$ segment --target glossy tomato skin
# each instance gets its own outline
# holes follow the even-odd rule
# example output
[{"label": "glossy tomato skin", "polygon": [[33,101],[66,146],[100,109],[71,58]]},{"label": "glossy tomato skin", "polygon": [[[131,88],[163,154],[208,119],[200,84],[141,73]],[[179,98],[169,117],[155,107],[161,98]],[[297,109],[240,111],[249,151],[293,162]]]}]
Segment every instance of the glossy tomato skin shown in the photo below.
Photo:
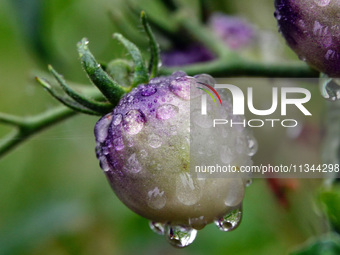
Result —
[{"label": "glossy tomato skin", "polygon": [[299,57],[301,60],[305,61],[314,68],[332,77],[340,77],[340,1],[336,0],[275,0],[275,6],[276,10],[274,14],[277,20],[279,26],[279,30],[286,40],[288,44]]}]

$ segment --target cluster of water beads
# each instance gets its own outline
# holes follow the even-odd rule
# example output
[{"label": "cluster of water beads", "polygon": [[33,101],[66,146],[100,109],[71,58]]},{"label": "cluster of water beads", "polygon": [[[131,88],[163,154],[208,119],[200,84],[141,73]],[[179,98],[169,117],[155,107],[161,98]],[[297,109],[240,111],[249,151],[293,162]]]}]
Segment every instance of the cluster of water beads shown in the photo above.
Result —
[{"label": "cluster of water beads", "polygon": [[[197,230],[193,228],[187,226],[179,225],[174,225],[163,223],[150,221],[149,226],[152,231],[160,235],[164,235],[166,239],[171,245],[175,247],[180,248],[186,247],[193,243],[195,239],[197,234]],[[222,217],[215,221],[215,224],[221,231],[226,232],[232,231],[238,227],[241,221],[242,217],[242,207],[238,207],[240,208],[236,208]]]}]

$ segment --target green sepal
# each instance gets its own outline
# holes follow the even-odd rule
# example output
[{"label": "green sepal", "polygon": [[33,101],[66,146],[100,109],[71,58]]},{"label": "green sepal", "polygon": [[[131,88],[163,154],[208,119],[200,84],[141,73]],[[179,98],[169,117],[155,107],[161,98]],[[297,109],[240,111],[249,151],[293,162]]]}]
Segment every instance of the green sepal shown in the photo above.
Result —
[{"label": "green sepal", "polygon": [[38,77],[35,77],[36,81],[40,84],[55,98],[60,102],[66,106],[76,111],[87,114],[92,115],[97,115],[101,116],[102,114],[99,113],[91,110],[85,107],[69,98],[61,95],[55,90],[52,87],[45,79],[42,79]]},{"label": "green sepal", "polygon": [[117,105],[120,99],[128,90],[120,85],[115,81],[104,71],[99,63],[95,59],[88,47],[88,41],[85,37],[77,44],[78,48],[78,51],[81,61],[83,67],[86,72],[93,83],[113,105],[113,106]]},{"label": "green sepal", "polygon": [[124,45],[124,46],[128,51],[132,58],[134,65],[134,76],[132,84],[132,87],[135,87],[139,85],[139,84],[148,83],[149,79],[147,69],[140,51],[135,44],[128,40],[120,34],[119,33],[115,33],[114,35],[113,33],[113,38],[116,39]]},{"label": "green sepal", "polygon": [[95,101],[81,95],[73,90],[66,82],[60,74],[55,71],[51,65],[49,65],[48,68],[51,73],[55,78],[65,93],[73,99],[73,100],[89,109],[102,114],[105,114],[113,110],[113,105],[109,103]]},{"label": "green sepal", "polygon": [[158,70],[160,66],[160,51],[159,46],[148,23],[146,15],[144,11],[142,11],[141,14],[141,18],[142,24],[147,35],[149,39],[150,49],[150,55],[151,53],[149,64],[149,69],[150,79],[156,77],[158,74]]},{"label": "green sepal", "polygon": [[130,87],[131,84],[133,79],[133,65],[131,62],[124,59],[115,59],[108,63],[106,67],[106,72],[112,77],[121,85],[125,87]]}]

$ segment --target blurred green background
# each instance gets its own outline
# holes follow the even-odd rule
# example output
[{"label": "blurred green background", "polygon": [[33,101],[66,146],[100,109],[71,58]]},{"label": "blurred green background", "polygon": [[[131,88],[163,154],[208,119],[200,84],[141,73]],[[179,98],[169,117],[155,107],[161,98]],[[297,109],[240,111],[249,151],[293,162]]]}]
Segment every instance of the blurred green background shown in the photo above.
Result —
[{"label": "blurred green background", "polygon": [[[114,195],[100,169],[94,151],[93,127],[98,118],[79,115],[37,135],[0,160],[0,254],[47,254],[51,255],[82,254],[195,254],[285,255],[309,238],[327,232],[329,226],[315,199],[321,180],[299,180],[296,189],[288,190],[285,194],[290,206],[284,207],[270,188],[266,180],[256,179],[246,192],[243,221],[239,228],[229,233],[220,232],[213,224],[198,232],[196,240],[190,247],[181,250],[173,248],[162,237],[155,234],[149,229],[147,221],[126,208]],[[128,22],[123,17],[127,7],[123,0],[1,0],[0,8],[0,111],[24,116],[41,112],[59,104],[32,80],[36,74],[48,76],[45,72],[47,64],[52,64],[69,80],[79,83],[89,84],[80,66],[75,45],[81,38],[86,37],[90,40],[91,49],[98,59],[105,61],[119,57],[125,57],[127,53],[111,37],[112,32],[119,31],[120,24],[114,24],[109,15],[113,11],[122,15],[121,23]],[[272,0],[226,0],[222,1],[212,1],[211,5],[215,10],[244,16],[259,28],[276,33],[277,29],[273,15],[274,9]],[[281,156],[289,161],[294,155],[279,147],[283,142],[287,142],[285,137],[269,136],[259,133],[260,150],[254,161],[274,162]],[[148,13],[166,24],[166,18],[156,1],[149,0],[141,4]],[[303,156],[319,162],[319,142],[314,144],[300,144],[297,150],[304,151]],[[140,25],[130,20],[129,26],[136,34],[136,38],[143,38]],[[297,59],[284,45],[282,39],[278,36],[278,41],[288,59]],[[180,1],[185,6],[197,9],[197,1]],[[0,125],[0,138],[10,132],[10,128]],[[320,127],[321,117],[316,117],[311,121],[314,126]],[[323,107],[319,100],[314,106],[321,115]]]}]

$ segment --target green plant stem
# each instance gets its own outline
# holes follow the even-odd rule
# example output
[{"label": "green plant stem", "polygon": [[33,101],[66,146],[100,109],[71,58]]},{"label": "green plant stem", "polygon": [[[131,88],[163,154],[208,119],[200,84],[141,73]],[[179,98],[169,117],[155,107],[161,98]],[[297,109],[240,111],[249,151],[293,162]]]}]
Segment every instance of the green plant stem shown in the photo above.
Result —
[{"label": "green plant stem", "polygon": [[17,116],[4,113],[0,113],[0,125],[1,123],[14,126],[19,126],[23,124],[23,122],[22,118],[21,118]]},{"label": "green plant stem", "polygon": [[[13,116],[17,121],[15,130],[4,138],[0,140],[0,158],[12,150],[17,146],[35,134],[66,119],[77,114],[76,112],[70,109],[63,106],[60,106],[55,108],[38,115],[20,118],[21,117]],[[14,123],[5,122],[1,117],[6,115],[0,113],[0,118],[1,122],[6,123],[13,125]]]},{"label": "green plant stem", "polygon": [[294,78],[298,77],[303,78],[307,78],[318,77],[319,73],[311,68],[304,64],[294,64],[290,63],[284,64],[266,63],[254,62],[243,60],[234,60],[222,59],[220,60],[216,60],[211,62],[207,62],[191,65],[181,67],[169,68],[164,67],[160,69],[159,73],[162,75],[168,75],[176,71],[180,70],[184,71],[189,75],[195,75],[203,73],[209,74],[215,77],[237,77],[241,76],[264,77],[277,77],[286,78],[284,77]]},{"label": "green plant stem", "polygon": [[[66,119],[77,114],[76,112],[70,109],[63,106],[60,106],[53,109],[47,111],[41,114],[34,116],[25,117],[21,118],[13,115],[13,120],[16,120],[16,129],[11,133],[4,138],[0,140],[0,158],[12,150],[17,146],[35,134]],[[3,121],[5,119],[1,117],[5,116],[7,115],[0,113],[0,122],[1,122],[13,125],[15,123]]]}]

